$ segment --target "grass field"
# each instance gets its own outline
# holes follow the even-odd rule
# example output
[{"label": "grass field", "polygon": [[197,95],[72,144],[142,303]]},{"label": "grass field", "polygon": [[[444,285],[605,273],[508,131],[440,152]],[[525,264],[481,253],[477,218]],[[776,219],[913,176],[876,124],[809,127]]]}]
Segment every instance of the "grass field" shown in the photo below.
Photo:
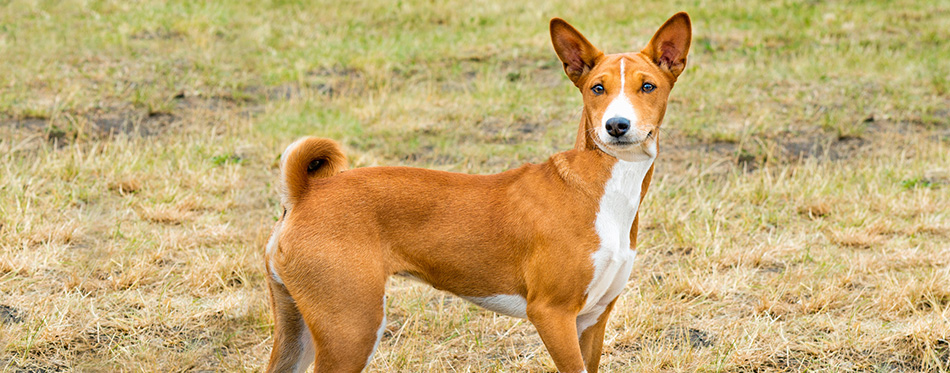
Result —
[{"label": "grass field", "polygon": [[[642,206],[638,263],[608,327],[602,369],[609,372],[664,371],[762,371],[903,372],[950,371],[950,1],[690,1],[642,2],[454,1],[342,2],[24,1],[0,1],[0,371],[260,371],[268,356],[272,326],[263,285],[262,249],[279,210],[276,191],[277,159],[283,147],[304,134],[331,137],[344,143],[353,166],[406,165],[470,173],[495,173],[572,147],[580,112],[580,95],[563,74],[549,41],[547,23],[554,15],[566,18],[606,52],[639,50],[665,18],[682,9],[692,14],[694,34],[689,64],[670,98],[653,185]],[[555,371],[537,333],[528,322],[497,315],[418,284],[393,279],[388,290],[388,324],[371,372],[482,372]]]}]

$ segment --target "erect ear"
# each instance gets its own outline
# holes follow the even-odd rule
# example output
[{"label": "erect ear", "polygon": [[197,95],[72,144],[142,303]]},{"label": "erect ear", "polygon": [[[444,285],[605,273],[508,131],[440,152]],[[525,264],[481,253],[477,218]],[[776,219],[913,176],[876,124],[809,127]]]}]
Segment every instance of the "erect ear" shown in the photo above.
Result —
[{"label": "erect ear", "polygon": [[646,47],[641,52],[648,56],[652,61],[662,69],[669,71],[675,78],[679,76],[685,68],[691,39],[691,23],[688,14],[684,12],[681,12],[676,14],[669,19],[660,27]]},{"label": "erect ear", "polygon": [[589,72],[595,64],[604,54],[592,45],[583,35],[572,26],[562,19],[558,18],[553,18],[550,22],[550,32],[553,45],[558,57],[563,64],[565,72],[570,79],[579,88],[583,80],[584,75]]}]

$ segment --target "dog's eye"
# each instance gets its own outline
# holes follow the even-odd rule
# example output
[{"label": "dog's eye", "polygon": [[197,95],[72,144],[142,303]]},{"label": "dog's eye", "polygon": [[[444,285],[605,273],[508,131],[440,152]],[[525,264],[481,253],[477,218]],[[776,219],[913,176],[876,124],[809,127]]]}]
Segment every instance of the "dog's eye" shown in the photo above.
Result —
[{"label": "dog's eye", "polygon": [[595,84],[591,89],[591,90],[595,95],[599,95],[603,94],[605,90],[602,84]]},{"label": "dog's eye", "polygon": [[641,91],[645,93],[649,93],[655,90],[656,86],[651,83],[644,83],[641,87]]}]

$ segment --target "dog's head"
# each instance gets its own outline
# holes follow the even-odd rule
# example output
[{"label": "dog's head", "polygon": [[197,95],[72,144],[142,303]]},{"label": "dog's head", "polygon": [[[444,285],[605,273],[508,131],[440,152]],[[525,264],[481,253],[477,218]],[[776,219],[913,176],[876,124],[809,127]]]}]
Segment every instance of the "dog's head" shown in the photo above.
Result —
[{"label": "dog's head", "polygon": [[684,71],[691,39],[691,24],[688,14],[681,12],[673,16],[660,27],[646,47],[639,52],[612,54],[606,55],[594,46],[578,31],[564,20],[555,17],[550,23],[550,33],[555,50],[569,78],[581,91],[584,103],[583,118],[578,136],[578,146],[586,148],[598,147],[605,152],[620,159],[630,161],[644,160],[657,156],[657,132],[663,119],[669,94],[677,78]]}]

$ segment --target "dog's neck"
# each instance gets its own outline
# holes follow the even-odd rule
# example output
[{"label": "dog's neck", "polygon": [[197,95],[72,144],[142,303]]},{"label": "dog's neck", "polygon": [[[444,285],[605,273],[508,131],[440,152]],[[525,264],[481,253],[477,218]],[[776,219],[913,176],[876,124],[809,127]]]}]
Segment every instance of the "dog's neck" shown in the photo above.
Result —
[{"label": "dog's neck", "polygon": [[589,112],[589,108],[585,105],[583,108],[575,144],[574,149],[579,150],[600,150],[595,143],[592,137],[593,135],[593,130],[596,126],[591,119],[591,115]]}]

